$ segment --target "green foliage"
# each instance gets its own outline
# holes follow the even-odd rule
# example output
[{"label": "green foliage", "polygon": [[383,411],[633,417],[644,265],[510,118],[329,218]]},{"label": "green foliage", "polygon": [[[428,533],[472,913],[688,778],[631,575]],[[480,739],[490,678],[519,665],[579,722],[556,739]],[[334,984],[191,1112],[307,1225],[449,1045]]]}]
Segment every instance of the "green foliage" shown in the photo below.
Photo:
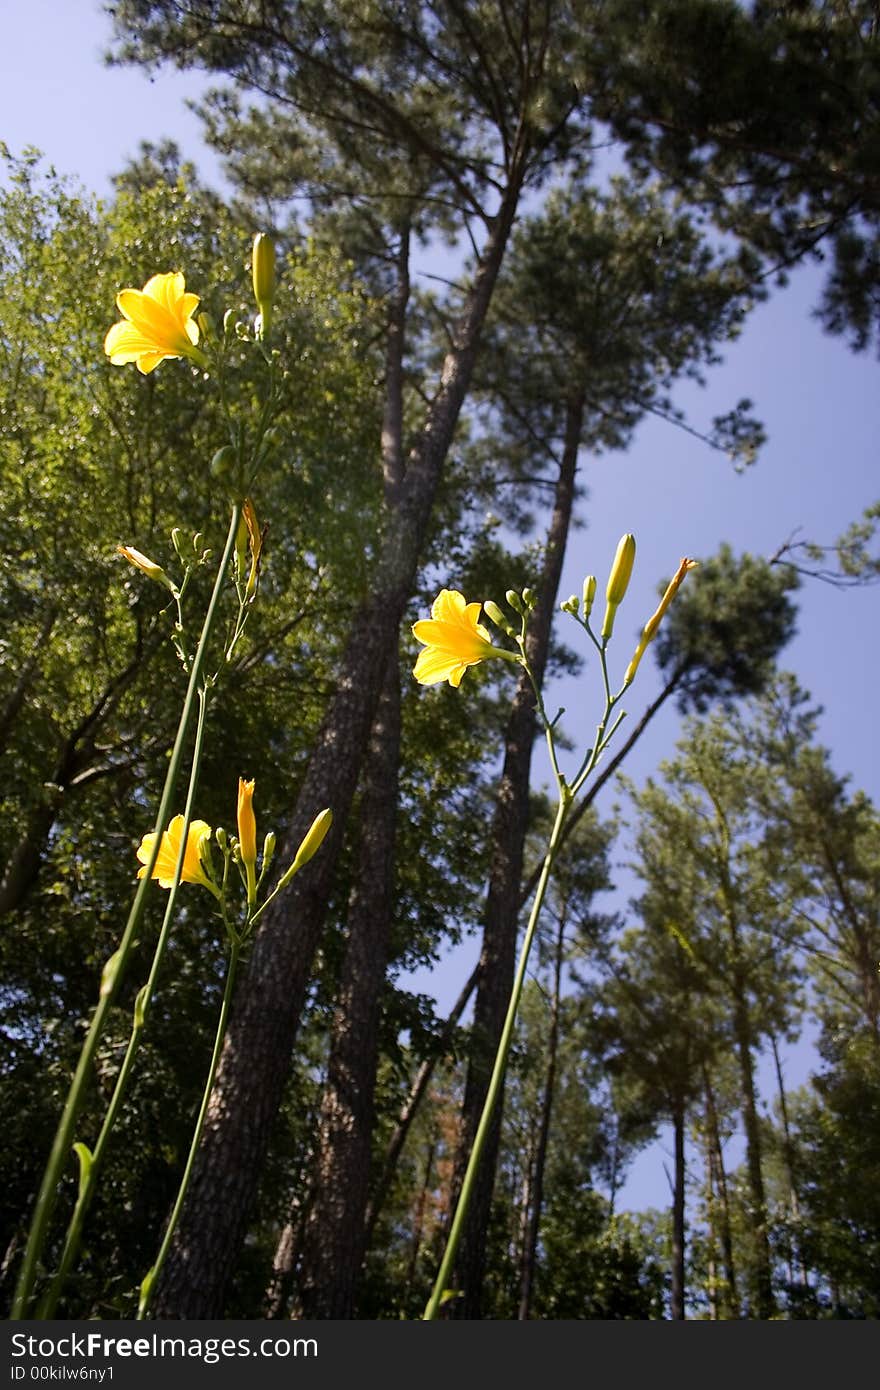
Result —
[{"label": "green foliage", "polygon": [[[737,558],[725,543],[716,556],[704,561],[682,588],[663,621],[654,644],[658,665],[667,678],[680,674],[679,709],[705,712],[714,700],[729,705],[735,697],[759,694],[773,675],[776,657],[795,632],[796,610],[789,596],[800,582],[791,566],[774,566],[747,553]],[[665,583],[657,591],[662,594]]]}]

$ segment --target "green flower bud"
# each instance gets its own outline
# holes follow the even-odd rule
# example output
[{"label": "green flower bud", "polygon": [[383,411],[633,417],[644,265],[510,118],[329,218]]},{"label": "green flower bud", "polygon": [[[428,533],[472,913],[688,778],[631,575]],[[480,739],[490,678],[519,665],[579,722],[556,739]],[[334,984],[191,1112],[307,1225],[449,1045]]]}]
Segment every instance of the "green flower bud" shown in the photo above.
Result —
[{"label": "green flower bud", "polygon": [[238,462],[238,452],[234,445],[228,444],[218,449],[212,458],[209,471],[212,477],[219,481],[226,482],[232,478]]},{"label": "green flower bud", "polygon": [[270,238],[263,233],[257,233],[254,239],[252,255],[252,273],[254,293],[260,315],[260,323],[258,327],[258,336],[265,338],[271,327],[272,309],[276,285],[274,245]]},{"label": "green flower bud", "polygon": [[592,609],[597,587],[597,581],[596,576],[590,575],[585,579],[583,587],[583,596],[584,618],[589,618]]},{"label": "green flower bud", "polygon": [[512,589],[507,591],[505,595],[506,601],[515,611],[521,615],[525,612],[523,602],[519,594]]},{"label": "green flower bud", "polygon": [[512,637],[516,635],[512,625],[497,604],[490,600],[483,601],[483,609],[488,618],[503,632]]},{"label": "green flower bud", "polygon": [[626,533],[619,542],[609,576],[606,592],[606,610],[601,631],[604,642],[611,638],[617,608],[623,599],[630,581],[634,562],[636,546],[635,539],[631,533]]}]

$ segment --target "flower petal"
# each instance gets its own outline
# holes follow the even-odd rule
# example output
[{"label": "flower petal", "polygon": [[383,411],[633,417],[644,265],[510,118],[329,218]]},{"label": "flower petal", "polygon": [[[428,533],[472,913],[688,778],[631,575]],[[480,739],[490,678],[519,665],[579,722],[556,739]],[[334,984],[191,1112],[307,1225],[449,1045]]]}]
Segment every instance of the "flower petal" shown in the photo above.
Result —
[{"label": "flower petal", "polygon": [[418,656],[413,672],[414,677],[420,684],[431,685],[448,679],[453,684],[457,686],[468,664],[457,657],[432,646],[426,648]]}]

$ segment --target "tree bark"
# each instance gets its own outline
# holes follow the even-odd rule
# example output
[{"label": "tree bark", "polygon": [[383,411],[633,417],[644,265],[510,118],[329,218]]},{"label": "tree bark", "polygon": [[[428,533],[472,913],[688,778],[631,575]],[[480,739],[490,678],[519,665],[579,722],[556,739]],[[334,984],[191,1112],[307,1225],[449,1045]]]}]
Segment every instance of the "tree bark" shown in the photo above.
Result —
[{"label": "tree bark", "polygon": [[290,862],[315,815],[326,806],[334,812],[333,825],[319,853],[266,914],[235,1001],[200,1148],[177,1230],[152,1303],[155,1318],[212,1318],[224,1314],[224,1290],[244,1234],[289,1069],[289,1063],[357,779],[387,665],[397,651],[399,627],[411,590],[443,467],[473,371],[480,336],[517,207],[523,171],[509,185],[490,230],[467,304],[444,362],[439,388],[409,459],[409,467],[383,538],[375,585],[353,623],[336,691],[315,742],[289,825],[281,838],[278,863]]},{"label": "tree bark", "polygon": [[564,912],[560,915],[554,959],[553,988],[550,1007],[550,1024],[547,1048],[547,1063],[543,1089],[539,1133],[531,1189],[531,1203],[523,1261],[518,1320],[530,1319],[543,1197],[545,1171],[555,1090],[560,1023],[561,985],[566,920]]},{"label": "tree bark", "polygon": [[[505,756],[490,839],[490,877],[485,909],[480,971],[463,1108],[463,1141],[457,1154],[455,1192],[459,1192],[485,1099],[513,983],[525,838],[528,825],[531,759],[538,719],[529,677],[520,674],[505,735]],[[539,597],[528,629],[527,650],[536,685],[541,688],[549,649],[551,628],[572,512],[579,445],[583,423],[584,400],[581,394],[567,406],[564,442],[542,572],[535,589]],[[497,1158],[503,1101],[498,1102],[472,1190],[456,1273],[456,1285],[464,1296],[455,1302],[454,1317],[479,1319],[486,1239]]]},{"label": "tree bark", "polygon": [[421,1063],[406,1100],[401,1109],[396,1127],[387,1145],[380,1170],[367,1208],[365,1245],[369,1248],[376,1222],[388,1193],[407,1135],[432,1078],[437,1063],[445,1055],[447,1047],[476,986],[479,975],[479,965],[476,965],[440,1031],[435,1051]]},{"label": "tree bark", "polygon": [[674,1175],[672,1221],[672,1244],[671,1299],[670,1308],[672,1320],[685,1320],[685,1121],[686,1113],[683,1105],[679,1104],[673,1108],[674,1150]]},{"label": "tree bark", "polygon": [[776,1310],[772,1287],[767,1211],[762,1169],[762,1148],[755,1087],[751,1029],[743,981],[736,970],[734,981],[734,1028],[741,1075],[743,1121],[746,1135],[746,1164],[750,1201],[750,1217],[753,1258],[749,1272],[750,1302],[755,1316],[764,1320],[772,1318]]},{"label": "tree bark", "polygon": [[704,1065],[704,1080],[707,1121],[710,1135],[711,1151],[714,1157],[715,1184],[721,1200],[720,1229],[720,1239],[725,1272],[726,1292],[725,1304],[727,1317],[739,1317],[739,1299],[734,1258],[729,1196],[715,1098],[708,1070]]},{"label": "tree bark", "polygon": [[348,915],[348,937],[333,1022],[327,1081],[322,1102],[316,1196],[308,1218],[299,1285],[300,1315],[307,1319],[351,1319],[354,1315],[356,1286],[365,1252],[365,1216],[368,1196],[380,1012],[391,931],[400,738],[400,680],[396,654],[389,666],[365,764],[360,857]]}]

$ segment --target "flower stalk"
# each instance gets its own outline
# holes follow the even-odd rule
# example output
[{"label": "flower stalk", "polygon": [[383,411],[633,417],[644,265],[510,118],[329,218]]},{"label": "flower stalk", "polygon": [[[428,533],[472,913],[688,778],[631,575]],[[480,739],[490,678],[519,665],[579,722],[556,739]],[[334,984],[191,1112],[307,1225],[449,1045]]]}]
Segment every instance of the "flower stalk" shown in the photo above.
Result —
[{"label": "flower stalk", "polygon": [[145,876],[140,880],[111,970],[105,971],[98,1003],[82,1049],[54,1139],[36,1202],[10,1316],[14,1321],[28,1317],[41,1259],[57,1198],[59,1184],[68,1160],[77,1118],[91,1074],[96,1051],[123,976],[135,937],[144,915],[152,872],[159,854],[162,833],[169,819],[185,749],[202,681],[210,640],[217,621],[223,584],[229,565],[241,515],[241,505],[236,503],[233,507],[225,546],[189,675],[189,680],[155,823],[155,839]]}]

